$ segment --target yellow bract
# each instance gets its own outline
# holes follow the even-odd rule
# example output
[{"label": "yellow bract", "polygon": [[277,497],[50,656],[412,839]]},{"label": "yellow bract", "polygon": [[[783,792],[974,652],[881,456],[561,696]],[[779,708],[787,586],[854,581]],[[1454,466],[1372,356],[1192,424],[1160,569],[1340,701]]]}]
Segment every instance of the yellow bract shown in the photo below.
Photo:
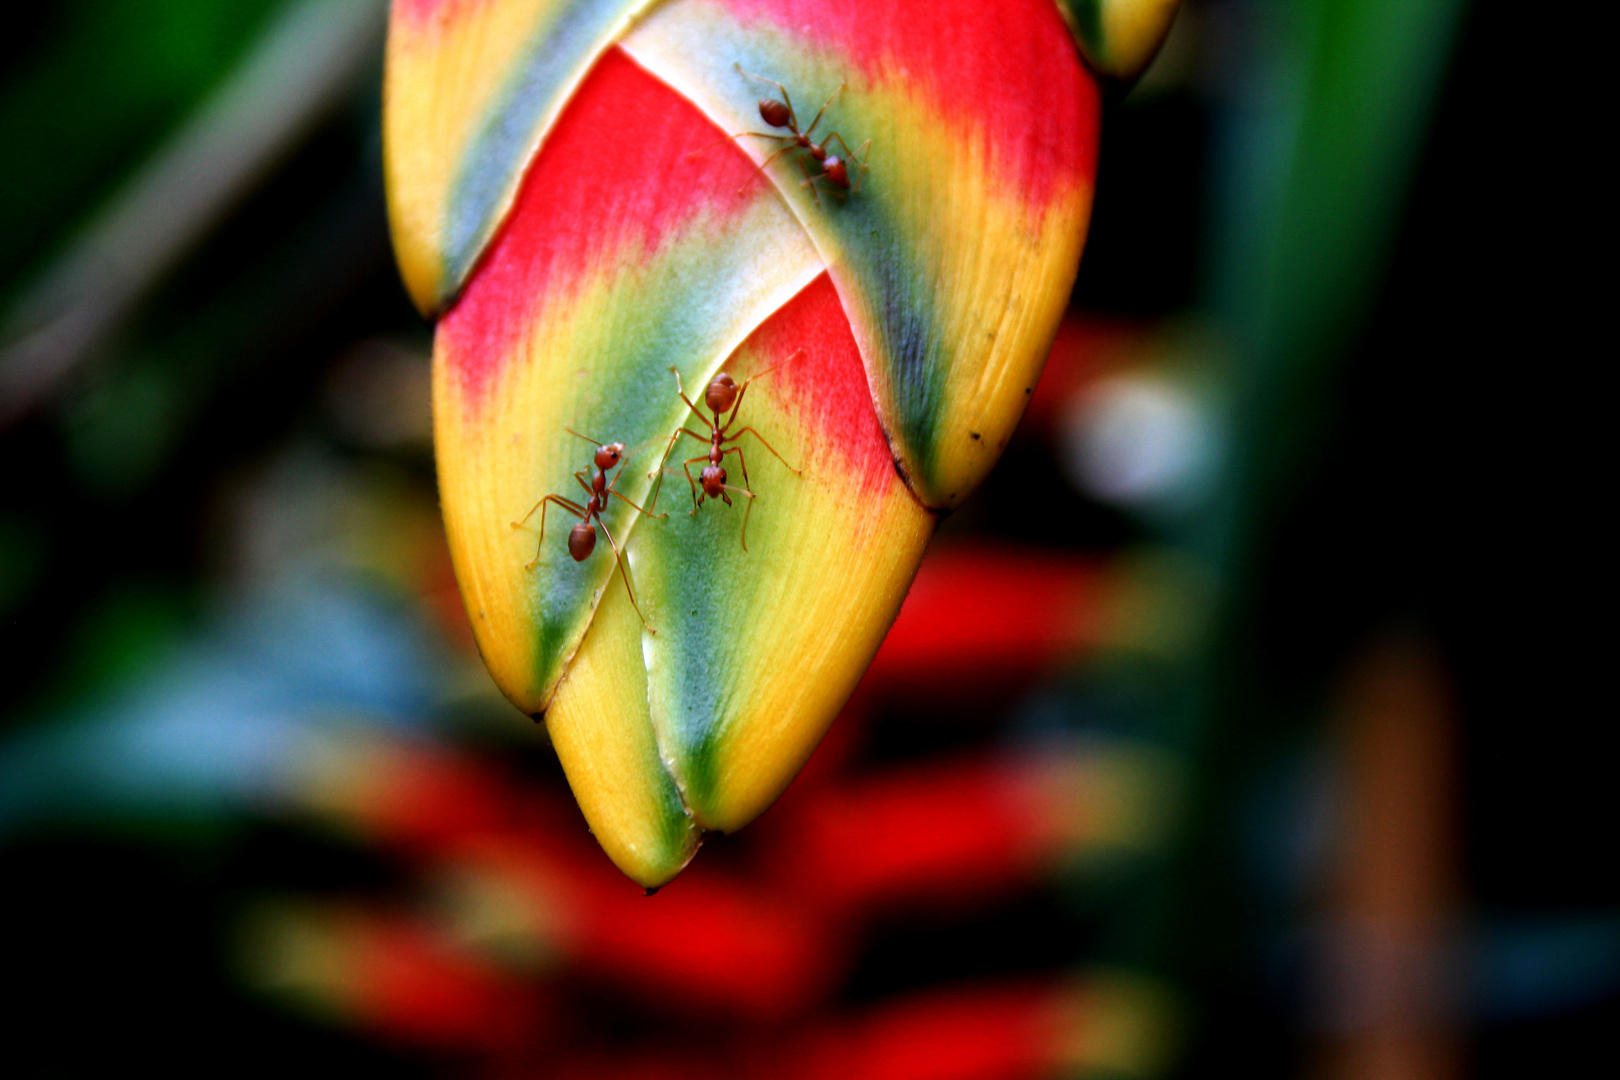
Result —
[{"label": "yellow bract", "polygon": [[[563,540],[576,519],[553,505],[547,512],[545,545],[539,545],[539,513],[518,530],[511,526],[542,497],[553,492],[582,503],[586,496],[571,474],[590,465],[591,446],[568,432],[569,427],[602,441],[624,441],[632,449],[617,490],[640,505],[652,484],[645,475],[681,409],[667,368],[673,361],[692,379],[712,370],[741,337],[821,270],[801,234],[775,200],[767,196],[722,229],[693,222],[689,241],[679,252],[621,252],[623,262],[600,268],[570,297],[552,296],[542,313],[512,312],[525,328],[489,386],[470,402],[455,373],[445,334],[439,334],[435,360],[435,430],[442,503],[457,574],[479,647],[496,683],[517,706],[532,715],[544,709],[605,588],[619,589],[610,546],[600,537],[597,553],[578,567],[570,561]],[[647,279],[661,267],[678,279],[699,268],[719,277],[705,299],[727,318],[701,324],[698,340],[667,339],[667,347],[648,351],[643,343],[657,328],[660,312]],[[557,574],[587,575],[596,599],[575,613],[547,609],[555,594],[544,585]],[[615,500],[604,513],[621,545],[640,527],[632,510]],[[571,626],[562,642],[540,640],[541,626],[567,617]],[[622,402],[641,404],[646,415],[630,423],[614,423]],[[752,242],[763,236],[775,238],[768,248]]]},{"label": "yellow bract", "polygon": [[635,882],[649,888],[664,884],[683,868],[698,848],[699,831],[686,814],[677,787],[660,759],[648,708],[648,688],[642,660],[642,622],[618,583],[599,606],[592,626],[546,714],[547,728],[571,788],[596,839],[616,865]]},{"label": "yellow bract", "polygon": [[507,215],[527,166],[586,73],[650,0],[395,0],[390,21],[384,82],[384,161],[390,223],[400,270],[413,301],[426,316],[438,315],[453,301]]},{"label": "yellow bract", "polygon": [[[728,832],[741,828],[769,806],[799,771],[866,669],[899,609],[934,527],[935,517],[917,503],[893,468],[877,428],[845,430],[827,420],[819,383],[837,343],[808,341],[800,361],[779,337],[768,351],[747,344],[726,365],[741,378],[786,360],[785,366],[753,385],[736,428],[755,426],[802,475],[796,475],[748,436],[741,439],[756,496],[748,524],[748,550],[742,549],[741,526],[747,506],[708,502],[691,518],[688,485],[673,473],[659,506],[672,514],[642,533],[649,617],[669,627],[645,642],[654,724],[664,759],[680,785],[693,818],[704,828]],[[812,304],[818,287],[834,307],[830,288],[814,286],[795,303]],[[850,382],[861,388],[858,360],[849,349]],[[742,478],[734,457],[725,459],[732,483]],[[686,458],[702,451],[695,441],[683,439]],[[814,375],[791,370],[803,363]]]},{"label": "yellow bract", "polygon": [[[951,169],[907,169],[891,182],[899,189],[891,195],[906,235],[915,238],[914,264],[935,269],[926,286],[926,302],[938,313],[939,352],[951,360],[944,383],[931,471],[911,479],[929,506],[952,508],[977,487],[1000,457],[1039,376],[1069,298],[1086,235],[1092,197],[1089,184],[1063,190],[1040,212],[998,190],[993,178],[1006,173],[981,135],[923,121],[926,103],[893,90],[876,98],[876,110],[894,118],[882,132],[887,157],[896,162],[953,162]],[[841,251],[828,257],[865,355],[876,355],[870,331],[878,317],[872,295]]]},{"label": "yellow bract", "polygon": [[558,0],[505,0],[457,10],[449,4],[419,18],[395,14],[389,35],[384,83],[385,104],[383,130],[388,179],[389,213],[396,254],[406,286],[418,308],[430,314],[440,307],[447,203],[456,175],[465,163],[467,149],[504,86],[497,75],[512,71],[528,46],[533,30]]}]

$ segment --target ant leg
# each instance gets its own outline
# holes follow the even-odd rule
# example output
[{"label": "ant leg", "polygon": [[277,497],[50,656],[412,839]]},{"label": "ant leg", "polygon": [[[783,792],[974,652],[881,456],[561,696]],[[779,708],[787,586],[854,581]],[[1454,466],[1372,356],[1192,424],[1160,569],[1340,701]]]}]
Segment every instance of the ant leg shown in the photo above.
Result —
[{"label": "ant leg", "polygon": [[622,468],[606,489],[606,493],[616,497],[640,513],[646,516],[660,518],[666,518],[668,514],[655,514],[650,511],[639,506],[616,490],[616,484],[623,474]]},{"label": "ant leg", "polygon": [[849,146],[840,133],[836,131],[831,131],[824,137],[822,145],[824,147],[833,140],[837,139],[843,149],[845,160],[851,160],[855,157],[851,152]]},{"label": "ant leg", "polygon": [[740,197],[746,189],[748,184],[758,175],[773,161],[778,157],[794,149],[796,144],[791,143],[775,151],[766,158],[753,172],[743,186],[739,188],[737,193]]},{"label": "ant leg", "polygon": [[708,442],[705,437],[682,427],[676,430],[671,436],[658,466],[654,471],[648,473],[649,478],[656,475],[659,477],[653,496],[648,505],[655,510],[657,499],[661,493],[662,478],[668,459],[679,436],[683,433],[701,442]]},{"label": "ant leg", "polygon": [[[710,422],[689,398],[685,395],[684,390],[678,369],[672,364],[669,369],[676,377],[678,395],[693,414],[697,416],[701,423],[707,426]],[[697,436],[701,440],[703,436]]]},{"label": "ant leg", "polygon": [[657,466],[646,474],[649,479],[656,476],[662,472],[683,428],[678,428],[669,438],[666,443],[666,448]]},{"label": "ant leg", "polygon": [[747,553],[746,538],[746,532],[755,496],[751,489],[751,480],[748,475],[745,458],[740,447],[732,446],[721,454],[735,452],[739,459],[739,465],[743,475],[744,485],[740,488],[724,485],[729,490],[735,490],[747,496],[750,500],[745,510],[745,516],[741,534],[743,550]]},{"label": "ant leg", "polygon": [[811,190],[813,198],[817,206],[820,206],[819,193],[816,188],[814,182],[821,174],[811,175],[804,159],[802,157],[799,161],[800,166],[806,177],[804,181],[801,182],[801,186],[809,186]]},{"label": "ant leg", "polygon": [[744,487],[729,485],[723,485],[725,491],[735,492],[750,499],[745,508],[745,514],[741,532],[741,542],[743,550],[747,553],[746,536],[747,528],[755,498],[754,493]]},{"label": "ant leg", "polygon": [[536,549],[534,555],[529,562],[525,564],[525,570],[532,569],[538,562],[541,556],[543,550],[545,521],[546,511],[550,507],[548,505],[541,513],[541,524],[540,533],[537,539]]},{"label": "ant leg", "polygon": [[723,485],[724,490],[735,490],[747,496],[750,500],[745,510],[745,515],[741,535],[743,550],[747,553],[746,538],[746,531],[753,504],[754,496],[751,490],[751,483],[746,466],[746,462],[740,447],[733,446],[722,452],[722,457],[727,453],[735,452],[739,459],[739,464],[743,475],[744,485],[740,488],[729,485]]},{"label": "ant leg", "polygon": [[742,383],[736,399],[725,423],[720,429],[723,435],[735,421],[742,402],[751,383],[798,359],[804,355],[805,350],[801,347],[787,359],[771,366],[751,376]]},{"label": "ant leg", "polygon": [[677,438],[677,434],[673,433],[666,444],[666,448],[657,466],[646,474],[648,478],[659,477],[653,488],[649,502],[650,507],[656,508],[657,499],[660,498],[664,468],[670,453]]},{"label": "ant leg", "polygon": [[541,509],[541,523],[535,556],[525,565],[525,569],[531,569],[538,563],[543,546],[546,514],[550,504],[555,503],[574,513],[583,520],[587,520],[588,515],[584,508],[561,496],[551,494],[543,498],[519,521],[511,523],[514,528],[519,527],[531,517],[536,509]]},{"label": "ant leg", "polygon": [[747,131],[742,131],[726,137],[689,152],[685,156],[689,160],[716,146],[724,144],[743,137],[756,137],[787,140],[791,142],[795,141],[795,136],[782,134]]},{"label": "ant leg", "polygon": [[734,62],[733,66],[736,71],[746,77],[771,84],[779,89],[783,96],[783,102],[788,107],[793,130],[797,132],[797,119],[787,89],[782,83],[748,72],[740,67],[740,62]]},{"label": "ant leg", "polygon": [[[584,508],[561,496],[553,494],[546,496],[539,501],[519,520],[511,522],[512,528],[519,528],[529,520],[535,512],[547,503],[554,501],[581,515],[585,513]],[[542,513],[542,527],[543,529],[544,513]]]},{"label": "ant leg", "polygon": [[646,475],[650,478],[656,475],[658,480],[653,490],[649,505],[656,509],[657,499],[660,497],[664,470],[669,456],[678,437],[679,429],[673,433],[666,444],[666,448],[657,466]]},{"label": "ant leg", "polygon": [[758,139],[786,139],[789,144],[786,149],[792,149],[792,144],[795,140],[791,134],[774,134],[769,131],[740,131],[736,134],[729,134],[723,139],[717,139],[706,146],[701,146],[693,151],[687,151],[687,160],[691,160],[699,154],[703,154],[726,142],[751,136]]},{"label": "ant leg", "polygon": [[859,163],[860,168],[852,188],[852,194],[857,194],[860,189],[861,181],[868,169],[866,158],[858,156],[863,152],[868,154],[872,139],[867,139],[851,157]]},{"label": "ant leg", "polygon": [[693,509],[690,516],[695,516],[702,500],[698,493],[697,484],[690,475],[689,465],[694,462],[708,460],[707,454],[701,457],[690,459],[683,463],[683,471],[688,479],[693,499]]},{"label": "ant leg", "polygon": [[585,478],[586,474],[586,470],[580,470],[573,474],[575,479],[586,492],[588,496],[594,495],[594,491]]},{"label": "ant leg", "polygon": [[[557,495],[551,495],[547,497],[547,502],[554,502],[578,513],[582,521],[588,520],[589,514],[585,509]],[[538,562],[544,541],[545,521],[549,506],[541,510],[541,523],[535,556],[525,568],[531,568]]]},{"label": "ant leg", "polygon": [[513,528],[519,528],[529,520],[537,510],[546,503],[547,499],[543,498],[532,507],[530,511],[517,520],[510,523]]},{"label": "ant leg", "polygon": [[654,514],[631,501],[616,490],[616,485],[625,473],[622,466],[606,489],[607,493],[615,496],[645,516],[661,518],[666,518],[667,514],[660,515]]},{"label": "ant leg", "polygon": [[745,488],[751,489],[751,479],[749,478],[745,460],[741,448],[737,446],[731,446],[722,452],[722,457],[731,453],[736,453],[739,458],[739,463],[743,476]]},{"label": "ant leg", "polygon": [[655,634],[656,630],[648,623],[644,614],[641,610],[634,594],[629,571],[623,557],[622,551],[598,514],[597,523],[601,525],[604,534],[613,550],[631,603],[647,631]]},{"label": "ant leg", "polygon": [[634,509],[646,516],[661,519],[667,518],[667,513],[661,514],[656,514],[636,504],[620,493],[610,488],[608,493],[620,499]]},{"label": "ant leg", "polygon": [[816,115],[811,124],[803,133],[807,138],[820,121],[824,113],[843,91],[848,83],[841,83],[839,88],[828,98]]},{"label": "ant leg", "polygon": [[729,437],[727,441],[734,441],[744,434],[753,434],[759,442],[791,471],[802,476],[802,471],[788,463],[756,430],[750,426],[740,430]]}]

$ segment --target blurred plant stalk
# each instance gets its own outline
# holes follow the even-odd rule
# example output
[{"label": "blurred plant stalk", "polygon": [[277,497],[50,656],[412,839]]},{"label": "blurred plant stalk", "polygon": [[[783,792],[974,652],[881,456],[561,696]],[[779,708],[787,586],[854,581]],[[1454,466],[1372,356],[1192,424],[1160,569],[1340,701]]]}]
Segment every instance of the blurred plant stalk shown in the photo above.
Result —
[{"label": "blurred plant stalk", "polygon": [[1453,709],[1442,669],[1432,647],[1412,632],[1398,629],[1378,635],[1353,661],[1343,683],[1331,735],[1340,764],[1339,826],[1331,881],[1323,901],[1315,963],[1318,1016],[1317,1075],[1338,1080],[1447,1080],[1464,1075],[1461,1040],[1457,1028],[1463,1006],[1458,969],[1460,875],[1456,816],[1459,799]]},{"label": "blurred plant stalk", "polygon": [[49,400],[80,367],[111,339],[157,285],[330,110],[350,96],[360,80],[373,70],[385,27],[385,0],[298,0],[281,10],[235,72],[110,200],[76,239],[26,288],[0,319],[0,430]]}]

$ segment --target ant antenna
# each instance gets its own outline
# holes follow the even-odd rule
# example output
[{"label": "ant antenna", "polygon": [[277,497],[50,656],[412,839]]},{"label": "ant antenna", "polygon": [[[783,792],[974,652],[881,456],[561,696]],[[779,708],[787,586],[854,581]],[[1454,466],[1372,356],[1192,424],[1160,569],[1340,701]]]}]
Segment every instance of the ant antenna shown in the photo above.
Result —
[{"label": "ant antenna", "polygon": [[802,358],[806,352],[805,348],[800,348],[787,358],[750,376],[746,382],[752,382]]},{"label": "ant antenna", "polygon": [[811,124],[803,133],[807,137],[816,128],[826,111],[831,105],[842,93],[847,85],[847,81],[842,83],[826,101],[816,115]]},{"label": "ant antenna", "polygon": [[599,448],[603,447],[607,445],[582,434],[569,427],[565,427],[565,431],[573,435],[586,441]]}]

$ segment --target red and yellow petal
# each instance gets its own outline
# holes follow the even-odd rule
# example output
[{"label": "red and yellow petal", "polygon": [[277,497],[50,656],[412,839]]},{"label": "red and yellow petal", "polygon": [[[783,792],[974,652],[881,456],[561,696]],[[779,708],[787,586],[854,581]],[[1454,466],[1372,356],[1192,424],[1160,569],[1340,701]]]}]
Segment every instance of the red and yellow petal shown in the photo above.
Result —
[{"label": "red and yellow petal", "polygon": [[741,485],[744,465],[754,498],[736,495],[732,506],[707,500],[690,515],[691,493],[683,478],[667,480],[670,517],[637,536],[637,564],[659,634],[645,639],[651,717],[665,762],[680,786],[690,814],[704,828],[731,832],[759,815],[796,774],[864,672],[900,606],[934,526],[934,517],[914,500],[897,474],[871,404],[859,353],[835,288],[822,276],[763,324],[726,363],[737,380],[760,376],[748,389],[735,430],[754,428],[734,443],[743,453],[724,458],[730,483]]},{"label": "red and yellow petal", "polygon": [[[630,543],[641,605],[657,634],[625,632],[640,627],[624,590],[610,591],[547,716],[565,769],[597,838],[622,870],[644,885],[659,885],[677,872],[695,848],[695,837],[682,831],[663,784],[672,779],[692,823],[704,829],[736,830],[764,810],[796,774],[870,662],[905,594],[935,520],[911,497],[895,470],[872,407],[858,351],[834,289],[823,275],[767,320],[723,365],[739,381],[760,375],[747,389],[734,432],[750,426],[759,434],[738,438],[744,462],[725,456],[729,482],[752,491],[754,498],[733,492],[733,505],[707,499],[691,513],[695,496],[680,462],[704,454],[701,444],[673,456],[658,508],[671,516],[643,523]],[[651,724],[662,769],[651,777],[642,716]]]},{"label": "red and yellow petal", "polygon": [[398,260],[409,292],[423,314],[438,314],[455,298],[511,207],[525,169],[588,70],[650,0],[394,0],[391,11],[385,78],[384,145],[390,219]]},{"label": "red and yellow petal", "polygon": [[[845,86],[813,136],[836,130],[854,149],[871,140],[859,193],[839,194],[823,181],[806,187],[797,152],[783,155],[767,170],[830,270],[863,356],[881,423],[914,491],[929,507],[953,507],[992,467],[1023,410],[1066,304],[1083,243],[1093,185],[1099,97],[1051,0],[1018,0],[993,6],[970,0],[878,5],[854,0],[675,0],[652,11],[623,42],[630,55],[732,131],[760,131],[758,99],[774,95],[772,87],[734,71],[733,64],[786,85],[804,126],[831,92]],[[780,143],[746,137],[738,141],[760,162]]]},{"label": "red and yellow petal", "polygon": [[[546,535],[540,542],[541,512],[522,520],[539,499],[556,493],[583,505],[588,494],[573,474],[590,468],[593,447],[568,429],[602,442],[623,442],[629,449],[616,489],[639,506],[648,495],[652,469],[680,410],[670,366],[697,385],[750,331],[821,270],[802,233],[767,187],[749,181],[753,166],[741,152],[724,144],[678,171],[641,146],[598,137],[602,125],[623,114],[637,114],[651,130],[709,140],[719,135],[692,107],[619,54],[610,53],[586,81],[526,179],[510,221],[465,293],[439,324],[435,347],[435,428],[442,501],[457,574],[481,652],[500,688],[526,713],[543,711],[605,590],[625,588],[606,536],[591,557],[577,564],[568,555],[564,537],[579,520],[557,505],[544,508]],[[612,499],[603,523],[622,548],[639,525],[637,512]]]},{"label": "red and yellow petal", "polygon": [[[594,622],[545,716],[548,732],[576,799],[597,841],[619,869],[643,887],[656,888],[678,875],[696,852],[702,835],[688,813],[676,782],[663,763],[650,714],[648,684],[643,663],[643,625],[623,590],[616,589],[600,604]],[[643,581],[643,600],[650,599]]]}]

